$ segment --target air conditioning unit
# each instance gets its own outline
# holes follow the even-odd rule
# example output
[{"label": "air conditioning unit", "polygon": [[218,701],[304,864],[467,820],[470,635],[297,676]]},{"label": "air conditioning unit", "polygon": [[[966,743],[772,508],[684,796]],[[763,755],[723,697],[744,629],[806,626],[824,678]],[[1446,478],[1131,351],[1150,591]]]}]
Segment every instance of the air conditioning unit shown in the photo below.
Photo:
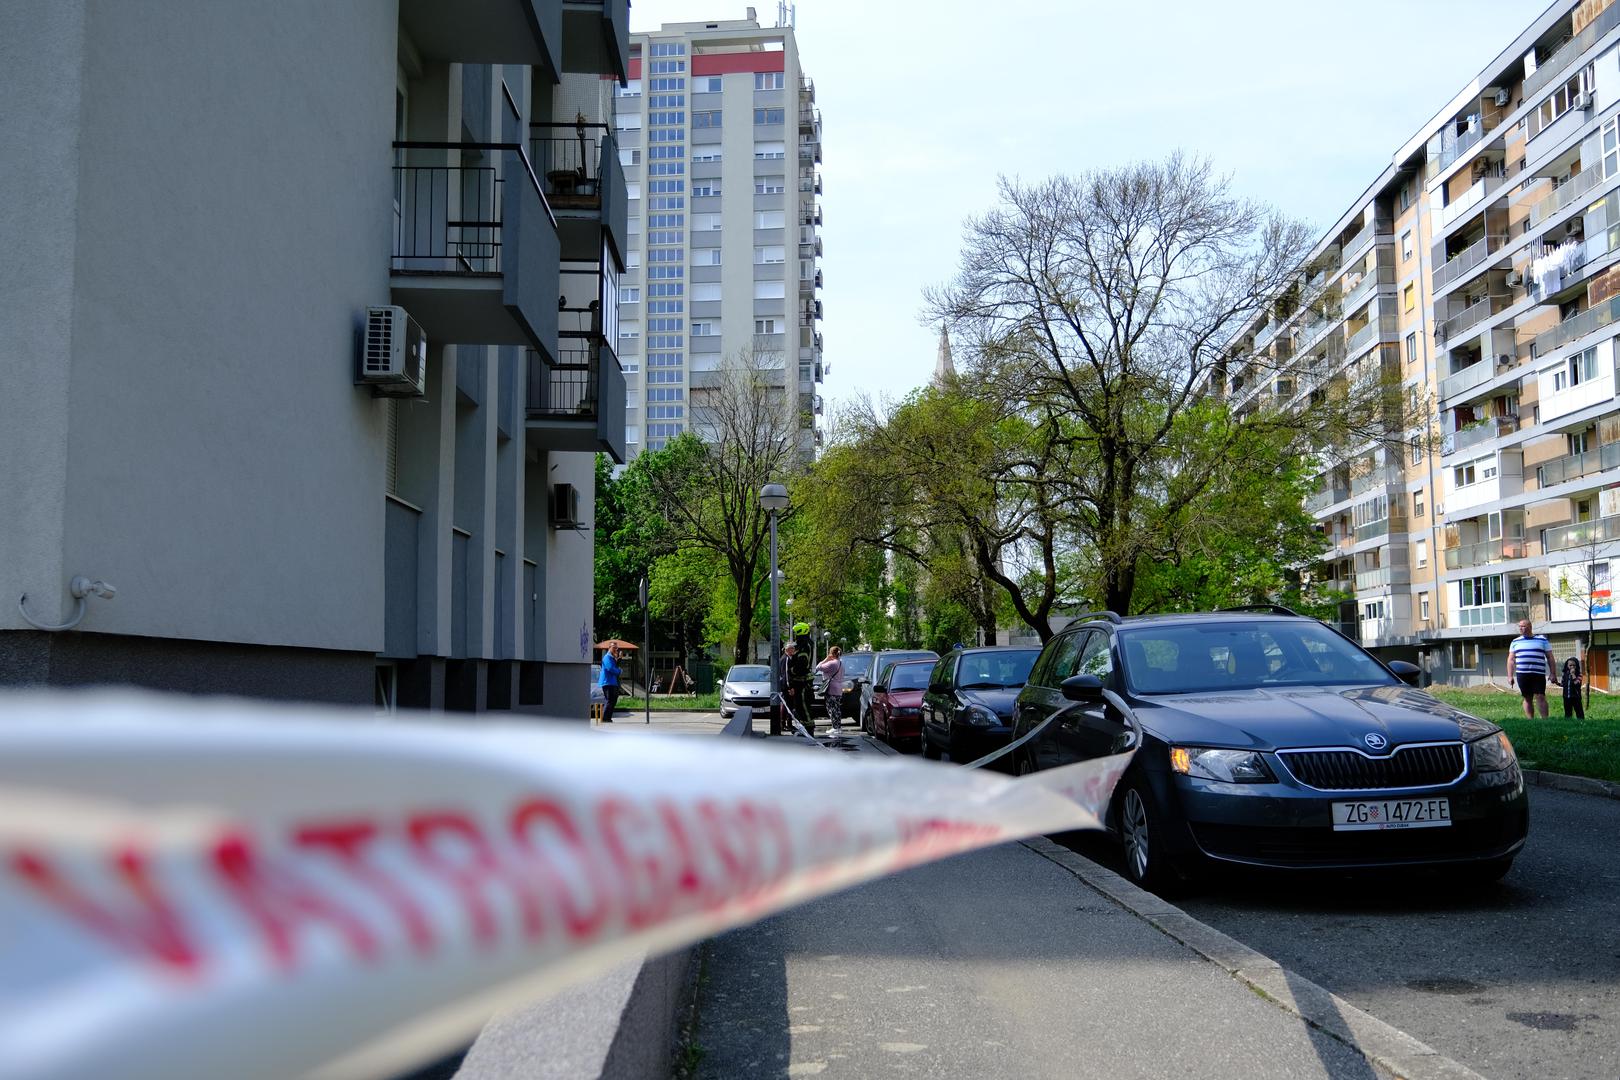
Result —
[{"label": "air conditioning unit", "polygon": [[1510,271],[1506,276],[1505,283],[1508,287],[1513,288],[1520,287],[1523,283],[1523,275],[1516,271]]},{"label": "air conditioning unit", "polygon": [[1499,354],[1496,358],[1496,368],[1498,372],[1504,371],[1513,366],[1514,360],[1512,354]]},{"label": "air conditioning unit", "polygon": [[370,386],[375,396],[425,396],[427,342],[422,330],[403,308],[396,306],[368,307],[364,336],[356,377],[356,384]]},{"label": "air conditioning unit", "polygon": [[1496,90],[1494,98],[1494,104],[1498,107],[1505,107],[1511,102],[1511,94],[1510,90],[1506,88]]},{"label": "air conditioning unit", "polygon": [[551,526],[556,529],[577,529],[581,527],[579,508],[579,493],[574,485],[567,483],[558,483],[553,486],[551,502]]},{"label": "air conditioning unit", "polygon": [[1572,103],[1572,108],[1582,110],[1588,110],[1592,108],[1594,103],[1592,96],[1589,92],[1582,91],[1576,94]]}]

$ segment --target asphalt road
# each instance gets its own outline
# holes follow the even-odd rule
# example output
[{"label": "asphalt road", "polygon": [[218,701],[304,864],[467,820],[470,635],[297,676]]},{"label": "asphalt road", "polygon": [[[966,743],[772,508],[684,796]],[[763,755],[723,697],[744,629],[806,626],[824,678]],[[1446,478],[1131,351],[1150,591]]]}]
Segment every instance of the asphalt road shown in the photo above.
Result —
[{"label": "asphalt road", "polygon": [[[1531,838],[1509,875],[1498,885],[1461,891],[1440,881],[1319,879],[1307,881],[1276,875],[1244,876],[1174,900],[1187,912],[1493,1080],[1620,1077],[1620,801],[1533,787]],[[1073,838],[1069,846],[1111,869],[1121,869],[1115,849],[1099,838]]]}]

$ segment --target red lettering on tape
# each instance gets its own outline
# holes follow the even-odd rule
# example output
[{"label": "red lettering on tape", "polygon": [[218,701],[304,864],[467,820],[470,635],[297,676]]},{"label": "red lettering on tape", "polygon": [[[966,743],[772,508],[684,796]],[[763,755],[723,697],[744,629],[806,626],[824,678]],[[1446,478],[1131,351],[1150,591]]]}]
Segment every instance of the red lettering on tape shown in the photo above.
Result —
[{"label": "red lettering on tape", "polygon": [[[425,866],[444,877],[456,890],[468,914],[475,940],[481,944],[494,944],[499,930],[496,917],[485,893],[492,884],[502,886],[512,895],[519,909],[524,936],[530,940],[538,939],[544,926],[540,902],[532,883],[521,874],[504,866],[487,838],[471,818],[453,811],[413,815],[407,823],[407,831],[414,849]],[[450,845],[435,837],[451,839],[461,848],[459,854],[450,854],[445,849]]]},{"label": "red lettering on tape", "polygon": [[[563,808],[550,800],[535,798],[521,803],[512,815],[511,828],[514,838],[528,854],[533,855],[537,870],[547,881],[556,895],[566,933],[575,940],[585,940],[595,936],[603,926],[609,914],[609,897],[611,886],[600,864],[587,848],[575,823]],[[590,892],[585,901],[578,897],[558,869],[539,847],[539,832],[545,828],[560,840],[565,851],[589,886]]]},{"label": "red lettering on tape", "polygon": [[434,948],[433,930],[422,909],[406,888],[368,858],[368,849],[380,832],[372,822],[352,821],[308,826],[296,831],[293,838],[299,846],[330,852],[353,877],[375,893],[394,913],[404,927],[411,943],[418,953],[428,955]]},{"label": "red lettering on tape", "polygon": [[214,847],[213,861],[228,894],[258,927],[275,966],[288,971],[298,963],[299,933],[309,923],[324,924],[334,929],[357,959],[372,961],[380,955],[377,938],[359,916],[281,867],[270,864],[257,853],[245,835],[227,831]]},{"label": "red lettering on tape", "polygon": [[625,895],[625,919],[631,929],[640,929],[661,922],[668,916],[672,898],[664,886],[664,868],[658,854],[659,839],[654,833],[653,824],[639,807],[623,799],[609,796],[596,805],[599,828],[610,856],[619,873]]}]

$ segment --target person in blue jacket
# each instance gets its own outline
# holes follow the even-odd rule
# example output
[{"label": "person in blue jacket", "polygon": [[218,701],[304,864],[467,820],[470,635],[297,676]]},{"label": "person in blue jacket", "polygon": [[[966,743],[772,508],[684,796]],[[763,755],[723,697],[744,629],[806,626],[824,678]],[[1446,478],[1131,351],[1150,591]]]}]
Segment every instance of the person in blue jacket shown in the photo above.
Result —
[{"label": "person in blue jacket", "polygon": [[617,655],[618,647],[609,645],[605,651],[601,662],[598,683],[602,690],[605,701],[602,723],[612,722],[615,705],[620,695],[620,668]]}]

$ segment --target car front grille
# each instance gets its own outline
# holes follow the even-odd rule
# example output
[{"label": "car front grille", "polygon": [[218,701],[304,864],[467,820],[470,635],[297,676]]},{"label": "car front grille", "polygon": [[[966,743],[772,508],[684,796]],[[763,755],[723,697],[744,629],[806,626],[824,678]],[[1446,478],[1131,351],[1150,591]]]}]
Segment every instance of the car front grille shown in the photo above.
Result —
[{"label": "car front grille", "polygon": [[1401,789],[1448,786],[1462,778],[1466,768],[1464,748],[1461,742],[1398,747],[1388,757],[1372,758],[1352,750],[1324,750],[1278,751],[1278,755],[1290,773],[1301,783],[1320,790],[1358,790]]},{"label": "car front grille", "polygon": [[1502,853],[1524,836],[1525,823],[1522,815],[1509,813],[1482,820],[1458,821],[1452,827],[1386,831],[1332,831],[1327,823],[1314,827],[1282,827],[1192,823],[1192,832],[1200,848],[1212,856],[1287,866],[1311,866],[1392,865],[1433,860],[1486,857]]}]

